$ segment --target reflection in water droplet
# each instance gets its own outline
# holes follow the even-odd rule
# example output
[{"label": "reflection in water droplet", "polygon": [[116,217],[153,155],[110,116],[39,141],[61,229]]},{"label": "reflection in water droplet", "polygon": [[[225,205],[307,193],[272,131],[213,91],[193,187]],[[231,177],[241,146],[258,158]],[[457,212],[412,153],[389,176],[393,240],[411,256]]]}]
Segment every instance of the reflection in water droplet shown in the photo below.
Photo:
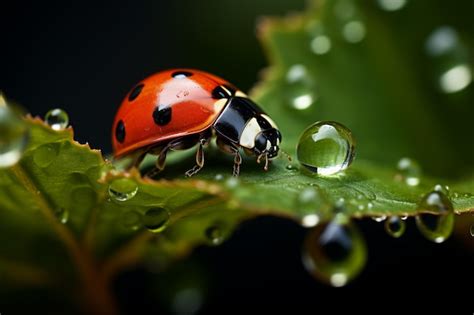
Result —
[{"label": "reflection in water droplet", "polygon": [[432,191],[423,197],[417,210],[431,212],[429,213],[421,213],[416,216],[416,223],[419,230],[426,238],[436,243],[440,243],[446,240],[452,233],[454,222],[454,217],[453,206],[450,200],[444,193],[437,191]]},{"label": "reflection in water droplet", "polygon": [[132,199],[136,194],[138,190],[138,186],[136,182],[132,179],[126,178],[120,178],[114,180],[110,183],[108,191],[110,197],[114,200],[122,202]]},{"label": "reflection in water droplet", "polygon": [[438,184],[434,186],[434,191],[440,192],[446,195],[447,196],[451,195],[450,194],[450,190],[449,186],[445,185],[442,185]]},{"label": "reflection in water droplet", "polygon": [[440,76],[439,83],[441,90],[446,93],[453,93],[458,92],[466,88],[472,81],[472,76],[471,71],[468,65],[464,64],[459,64],[454,66],[446,71]]},{"label": "reflection in water droplet", "polygon": [[45,122],[54,130],[61,130],[65,129],[68,125],[69,123],[69,119],[68,114],[63,110],[58,108],[50,110],[46,113],[45,118]]},{"label": "reflection in water droplet", "polygon": [[342,29],[343,36],[347,42],[352,43],[357,43],[361,41],[365,38],[366,33],[366,29],[364,24],[360,21],[350,21],[344,25],[343,30]]},{"label": "reflection in water droplet", "polygon": [[313,276],[330,284],[336,287],[344,286],[349,281],[359,274],[365,265],[367,253],[365,243],[357,228],[351,223],[341,224],[335,220],[328,224],[315,226],[307,235],[304,244],[302,259],[305,267]]},{"label": "reflection in water droplet", "polygon": [[406,5],[407,1],[405,0],[379,0],[377,1],[380,8],[386,11],[396,11],[401,9]]},{"label": "reflection in water droplet", "polygon": [[386,220],[385,223],[385,229],[389,235],[390,235],[395,238],[397,238],[401,237],[404,233],[406,229],[406,223],[397,216],[392,216]]},{"label": "reflection in water droplet", "polygon": [[470,228],[470,234],[473,238],[474,236],[474,225],[471,225]]},{"label": "reflection in water droplet", "polygon": [[122,225],[125,229],[135,231],[139,229],[141,225],[141,215],[139,212],[135,211],[131,210],[133,211],[128,211],[124,212],[121,216],[121,223]]},{"label": "reflection in water droplet", "polygon": [[219,225],[215,225],[208,227],[205,231],[205,235],[210,245],[214,245],[214,246],[222,244],[224,240],[224,234],[221,226]]},{"label": "reflection in water droplet", "polygon": [[143,225],[150,231],[154,233],[158,233],[163,231],[166,227],[169,221],[170,215],[169,211],[164,208],[160,207],[156,207],[148,210],[146,212],[142,218]]},{"label": "reflection in water droplet", "polygon": [[336,122],[321,121],[314,124],[307,128],[300,137],[297,147],[297,158],[301,164],[311,171],[320,175],[331,175],[344,170],[352,163],[355,153],[355,142],[349,129],[341,124]]},{"label": "reflection in water droplet", "polygon": [[420,183],[421,169],[417,162],[411,159],[407,158],[403,158],[398,161],[397,167],[398,173],[396,176],[396,180],[404,181],[407,185],[412,186],[416,186]]},{"label": "reflection in water droplet", "polygon": [[432,56],[439,56],[447,53],[455,49],[459,42],[458,35],[455,29],[449,26],[441,26],[433,31],[429,36],[425,44],[425,48],[427,53]]},{"label": "reflection in water droplet", "polygon": [[63,208],[58,208],[57,210],[56,208],[55,214],[58,219],[62,224],[66,224],[68,222],[69,216],[69,211]]},{"label": "reflection in water droplet", "polygon": [[33,154],[33,160],[34,162],[38,167],[45,168],[52,164],[58,155],[59,153],[59,148],[60,144],[56,143],[49,143],[40,146],[36,148]]},{"label": "reflection in water droplet", "polygon": [[330,38],[324,35],[318,35],[312,39],[310,45],[312,52],[318,55],[323,55],[329,52],[331,48],[331,42]]},{"label": "reflection in water droplet", "polygon": [[29,138],[29,129],[25,122],[12,110],[7,106],[0,106],[0,168],[4,168],[12,166],[20,160],[25,149]]},{"label": "reflection in water droplet", "polygon": [[294,171],[298,169],[297,167],[292,164],[288,164],[286,167],[287,170]]},{"label": "reflection in water droplet", "polygon": [[304,189],[297,197],[296,204],[296,208],[301,217],[301,222],[302,226],[307,227],[313,227],[317,225],[320,221],[320,216],[316,212],[323,212],[323,203],[317,187],[313,187]]}]

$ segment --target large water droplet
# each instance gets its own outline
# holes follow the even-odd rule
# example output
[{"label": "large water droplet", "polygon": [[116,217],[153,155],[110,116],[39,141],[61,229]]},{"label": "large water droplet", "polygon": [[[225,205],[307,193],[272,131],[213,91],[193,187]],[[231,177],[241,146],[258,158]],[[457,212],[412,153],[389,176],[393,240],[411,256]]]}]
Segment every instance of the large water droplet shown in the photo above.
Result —
[{"label": "large water droplet", "polygon": [[385,223],[385,229],[389,235],[390,235],[395,238],[397,238],[401,237],[404,233],[406,229],[406,224],[400,217],[396,216],[392,216],[386,220]]},{"label": "large water droplet", "polygon": [[343,26],[342,33],[345,40],[350,43],[357,43],[361,41],[365,38],[366,33],[366,29],[364,24],[360,21],[350,21]]},{"label": "large water droplet", "polygon": [[454,217],[453,206],[450,200],[444,193],[437,191],[432,191],[423,197],[419,205],[418,210],[428,212],[430,213],[421,213],[416,216],[416,223],[420,232],[428,239],[437,243],[440,243],[446,240],[452,233],[454,222]]},{"label": "large water droplet", "polygon": [[121,217],[121,223],[122,225],[125,229],[135,231],[139,229],[141,225],[141,219],[142,217],[140,213],[136,211],[132,210],[131,211],[127,211],[122,214]]},{"label": "large water droplet", "polygon": [[403,158],[398,161],[397,168],[398,172],[396,176],[396,180],[404,181],[407,185],[412,186],[417,186],[420,182],[421,168],[417,162],[411,159],[407,158]]},{"label": "large water droplet", "polygon": [[168,210],[164,208],[160,207],[155,207],[146,211],[142,218],[143,225],[150,231],[154,233],[158,233],[164,230],[168,223],[170,218],[170,214]]},{"label": "large water droplet", "polygon": [[54,130],[61,130],[65,129],[68,125],[69,123],[69,119],[68,115],[64,110],[57,108],[51,110],[46,113],[45,118],[45,122]]},{"label": "large water droplet", "polygon": [[25,122],[12,110],[6,105],[0,106],[0,168],[10,167],[18,162],[22,156],[27,144],[29,136],[29,129]]},{"label": "large water droplet", "polygon": [[132,179],[126,178],[120,178],[114,180],[110,183],[108,191],[110,196],[113,200],[123,202],[132,199],[136,194],[138,190],[138,186],[136,182]]},{"label": "large water droplet", "polygon": [[320,221],[320,215],[324,210],[324,203],[319,191],[318,187],[309,187],[302,190],[300,194],[297,196],[296,203],[296,207],[299,214],[301,218],[301,224],[305,227],[313,227],[317,225]]},{"label": "large water droplet", "polygon": [[297,158],[301,164],[311,171],[320,175],[331,175],[344,170],[352,163],[355,153],[355,142],[349,129],[341,124],[336,122],[326,121],[321,121],[314,124],[307,128],[300,137],[297,147]]},{"label": "large water droplet", "polygon": [[52,164],[58,155],[59,151],[60,144],[58,143],[49,143],[40,146],[36,148],[33,154],[33,160],[34,162],[38,167],[45,168]]},{"label": "large water droplet", "polygon": [[303,257],[303,262],[307,270],[315,277],[337,287],[343,286],[349,281],[359,274],[365,265],[367,254],[365,242],[356,227],[351,223],[341,224],[336,220],[326,225],[320,225],[311,230],[306,237],[304,245]]},{"label": "large water droplet", "polygon": [[380,8],[386,11],[396,11],[401,9],[406,5],[407,1],[408,0],[379,0],[377,1]]}]

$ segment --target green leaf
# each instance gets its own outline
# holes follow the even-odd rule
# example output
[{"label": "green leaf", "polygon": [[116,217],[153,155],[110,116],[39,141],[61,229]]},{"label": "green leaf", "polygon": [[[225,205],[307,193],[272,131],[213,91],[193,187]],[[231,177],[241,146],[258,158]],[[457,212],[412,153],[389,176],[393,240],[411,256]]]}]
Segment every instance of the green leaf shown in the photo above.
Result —
[{"label": "green leaf", "polygon": [[[240,222],[261,215],[281,216],[301,223],[309,215],[328,222],[334,215],[334,207],[344,201],[341,211],[350,217],[417,215],[420,199],[437,184],[450,186],[450,198],[458,214],[474,211],[474,178],[471,167],[474,154],[468,122],[472,114],[473,84],[455,94],[443,94],[433,83],[423,79],[430,73],[430,68],[422,63],[424,40],[441,22],[436,16],[416,32],[397,26],[400,18],[416,20],[417,4],[411,2],[402,12],[386,13],[368,2],[332,1],[312,8],[302,15],[282,20],[266,20],[260,28],[260,35],[274,65],[267,71],[264,81],[253,91],[253,97],[278,124],[283,134],[283,148],[293,156],[299,135],[310,123],[325,119],[338,121],[351,128],[357,140],[357,158],[349,170],[335,176],[323,177],[313,174],[282,156],[274,161],[267,173],[253,159],[245,159],[239,179],[231,178],[232,160],[211,147],[206,150],[206,164],[202,172],[192,179],[184,179],[183,173],[194,164],[193,154],[171,156],[167,167],[158,180],[142,178],[136,169],[128,174],[102,158],[100,152],[74,142],[72,129],[55,131],[38,119],[26,119],[30,129],[30,140],[20,162],[11,168],[0,170],[0,235],[1,239],[0,268],[9,283],[32,287],[47,287],[61,292],[73,302],[79,287],[88,308],[100,312],[112,312],[116,308],[107,287],[114,276],[125,267],[144,260],[162,265],[185,255],[197,244],[217,245],[227,238]],[[395,167],[397,161],[404,156],[415,158],[425,170],[418,185],[410,186],[400,179]],[[149,209],[164,209],[170,216],[162,232],[153,233],[144,226]],[[359,34],[362,24],[366,34],[358,43],[350,43],[340,34],[346,25],[355,21]],[[320,55],[314,53],[314,38],[324,36],[331,41],[330,50]],[[340,18],[334,15],[339,5],[354,6],[351,15]],[[473,42],[460,34],[462,47],[472,53]],[[109,191],[112,183],[114,190],[125,190],[125,197]],[[294,100],[305,96],[297,107],[310,107],[296,110]],[[450,22],[461,29],[461,19]]]}]

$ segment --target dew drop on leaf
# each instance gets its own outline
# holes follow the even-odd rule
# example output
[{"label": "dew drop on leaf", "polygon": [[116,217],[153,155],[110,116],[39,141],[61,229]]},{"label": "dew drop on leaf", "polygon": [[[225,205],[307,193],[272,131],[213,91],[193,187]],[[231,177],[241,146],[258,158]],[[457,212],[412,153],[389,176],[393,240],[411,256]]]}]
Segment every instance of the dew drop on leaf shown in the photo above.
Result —
[{"label": "dew drop on leaf", "polygon": [[390,216],[385,222],[385,229],[387,233],[391,236],[395,238],[397,238],[401,237],[404,233],[406,229],[406,224],[400,217],[396,216]]},{"label": "dew drop on leaf", "polygon": [[54,130],[62,130],[66,128],[68,126],[69,122],[69,117],[67,113],[63,110],[58,108],[50,110],[46,113],[45,118],[45,122]]},{"label": "dew drop on leaf", "polygon": [[162,207],[155,207],[147,210],[145,214],[142,217],[142,222],[145,228],[147,228],[150,232],[157,233],[162,232],[166,227],[168,223],[170,218],[170,214],[168,210]]},{"label": "dew drop on leaf", "polygon": [[126,178],[120,178],[112,181],[109,185],[108,191],[110,196],[113,200],[121,202],[126,201],[132,199],[136,195],[138,190],[138,186],[136,182],[132,179]]},{"label": "dew drop on leaf", "polygon": [[59,148],[60,144],[58,143],[49,143],[40,146],[36,148],[33,154],[33,160],[34,162],[38,167],[45,168],[52,164],[58,155],[59,153]]},{"label": "dew drop on leaf", "polygon": [[417,186],[420,182],[421,168],[417,162],[409,158],[406,157],[399,160],[397,164],[397,173],[394,179],[405,182],[408,186]]},{"label": "dew drop on leaf", "polygon": [[446,240],[452,233],[454,222],[454,217],[453,206],[450,200],[444,193],[437,191],[432,191],[423,197],[417,209],[422,212],[416,216],[416,223],[418,228],[422,235],[433,242],[440,243]]},{"label": "dew drop on leaf", "polygon": [[[10,108],[5,104],[0,106],[0,168],[4,168],[12,166],[20,160],[28,142],[29,136],[29,129],[26,123]],[[0,94],[0,96],[3,101],[3,97]]]},{"label": "dew drop on leaf", "polygon": [[349,129],[341,124],[336,122],[326,121],[321,121],[313,124],[306,129],[300,137],[297,147],[297,160],[310,171],[320,175],[332,175],[344,170],[352,163],[355,153],[355,142]]},{"label": "dew drop on leaf", "polygon": [[367,253],[365,241],[356,227],[350,222],[343,224],[336,219],[329,223],[316,226],[307,235],[304,244],[302,258],[305,268],[316,278],[337,287],[343,286],[360,273],[364,266],[367,258]]}]

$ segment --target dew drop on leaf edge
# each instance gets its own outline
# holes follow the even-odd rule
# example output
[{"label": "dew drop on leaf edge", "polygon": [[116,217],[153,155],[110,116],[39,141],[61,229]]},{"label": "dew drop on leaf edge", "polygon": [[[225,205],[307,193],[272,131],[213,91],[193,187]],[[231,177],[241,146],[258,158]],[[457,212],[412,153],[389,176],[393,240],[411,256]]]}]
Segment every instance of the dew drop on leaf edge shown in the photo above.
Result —
[{"label": "dew drop on leaf edge", "polygon": [[416,224],[421,234],[426,238],[436,243],[442,243],[452,234],[454,222],[454,214],[452,202],[450,200],[443,192],[437,191],[432,191],[424,196],[421,200],[418,206],[418,210],[422,212],[416,216]]},{"label": "dew drop on leaf edge", "polygon": [[313,124],[306,129],[300,136],[297,147],[297,158],[300,163],[310,171],[322,176],[332,175],[347,169],[353,161],[355,153],[355,141],[350,130],[342,124],[331,121],[321,121]]},{"label": "dew drop on leaf edge", "polygon": [[321,224],[310,230],[305,239],[302,256],[303,263],[306,269],[316,278],[336,287],[340,287],[345,285],[359,274],[365,265],[367,258],[367,251],[365,241],[355,225],[350,222],[340,223],[336,219],[326,224]]},{"label": "dew drop on leaf edge", "polygon": [[395,238],[397,238],[401,237],[404,233],[406,229],[406,224],[404,220],[397,216],[391,216],[386,220],[384,225],[385,227],[386,232],[391,236]]},{"label": "dew drop on leaf edge", "polygon": [[63,110],[59,108],[55,108],[47,112],[45,116],[45,121],[53,130],[57,130],[57,131],[65,129],[68,126],[69,122],[69,117],[67,113]]}]

